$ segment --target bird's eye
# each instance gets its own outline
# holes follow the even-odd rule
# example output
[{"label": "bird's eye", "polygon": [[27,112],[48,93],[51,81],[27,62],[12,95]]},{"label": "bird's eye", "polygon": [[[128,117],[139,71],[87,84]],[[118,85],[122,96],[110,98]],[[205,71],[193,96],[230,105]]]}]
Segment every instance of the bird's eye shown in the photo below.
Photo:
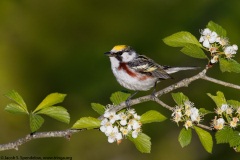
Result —
[{"label": "bird's eye", "polygon": [[118,55],[122,55],[123,53],[123,51],[121,51],[117,52]]}]

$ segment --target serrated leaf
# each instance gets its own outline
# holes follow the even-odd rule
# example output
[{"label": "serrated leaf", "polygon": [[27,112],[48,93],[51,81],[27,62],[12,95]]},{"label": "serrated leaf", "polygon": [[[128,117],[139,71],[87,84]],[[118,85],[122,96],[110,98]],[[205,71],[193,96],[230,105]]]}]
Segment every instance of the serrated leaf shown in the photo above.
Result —
[{"label": "serrated leaf", "polygon": [[118,92],[113,93],[110,98],[110,99],[113,104],[118,105],[123,102],[126,101],[131,94],[118,91]]},{"label": "serrated leaf", "polygon": [[9,104],[5,107],[5,111],[6,111],[10,113],[17,114],[27,114],[29,113],[25,111],[27,110],[25,110],[19,105],[15,103],[11,103]]},{"label": "serrated leaf", "polygon": [[17,94],[19,93],[14,90],[11,91],[5,94],[6,97],[14,101],[27,113],[28,113],[27,107],[26,104],[23,99],[19,94]]},{"label": "serrated leaf", "polygon": [[227,104],[228,104],[234,108],[234,109],[238,109],[240,106],[240,102],[235,100],[227,100]]},{"label": "serrated leaf", "polygon": [[141,116],[140,122],[143,124],[155,122],[161,122],[167,119],[165,116],[158,112],[154,110],[150,110],[143,114]]},{"label": "serrated leaf", "polygon": [[139,133],[137,138],[133,138],[130,136],[126,137],[131,141],[132,141],[138,150],[142,153],[150,153],[151,151],[151,140],[150,142],[151,138],[150,137],[143,133]]},{"label": "serrated leaf", "polygon": [[240,64],[236,61],[232,59],[219,58],[221,59],[219,59],[220,65],[220,70],[223,72],[231,72],[240,73]]},{"label": "serrated leaf", "polygon": [[105,106],[102,105],[98,103],[91,103],[92,109],[98,113],[98,114],[103,115],[105,111]]},{"label": "serrated leaf", "polygon": [[224,104],[227,104],[226,100],[223,93],[219,91],[215,94],[218,94],[216,96],[212,95],[209,93],[206,94],[214,101],[217,106],[217,107],[221,107],[223,103]]},{"label": "serrated leaf", "polygon": [[181,92],[177,92],[179,93],[173,93],[171,94],[175,102],[178,106],[180,106],[184,105],[184,102],[188,100],[189,100],[187,96],[186,96]]},{"label": "serrated leaf", "polygon": [[235,147],[240,145],[240,132],[236,131],[234,131],[232,135],[230,140],[229,141],[230,147]]},{"label": "serrated leaf", "polygon": [[207,25],[207,29],[208,27],[211,31],[215,31],[218,35],[222,37],[226,37],[227,35],[227,34],[226,30],[219,25],[212,21],[210,21]]},{"label": "serrated leaf", "polygon": [[199,138],[201,143],[206,151],[210,153],[212,152],[213,144],[213,142],[212,137],[210,133],[198,127],[194,126],[194,128]]},{"label": "serrated leaf", "polygon": [[208,58],[204,52],[201,48],[194,44],[186,44],[180,51],[189,56],[195,58],[203,59],[207,59]]},{"label": "serrated leaf", "polygon": [[207,110],[204,108],[200,108],[199,111],[202,115],[210,114],[211,113],[215,113],[212,111]]},{"label": "serrated leaf", "polygon": [[41,127],[44,122],[44,119],[39,115],[33,114],[35,113],[30,113],[30,126],[31,132],[35,132],[36,131]]},{"label": "serrated leaf", "polygon": [[182,148],[190,144],[192,136],[192,132],[191,128],[187,129],[186,128],[182,128],[182,130],[181,130],[179,135],[178,140],[179,141]]},{"label": "serrated leaf", "polygon": [[98,119],[91,117],[83,117],[79,119],[72,127],[72,129],[90,129],[99,128],[101,123],[102,122]]},{"label": "serrated leaf", "polygon": [[196,37],[191,34],[191,33],[184,31],[180,31],[182,32],[178,32],[167,37],[163,39],[164,43],[170,46],[175,47],[183,47],[188,44],[193,44],[199,47],[203,47],[202,46],[196,38]]},{"label": "serrated leaf", "polygon": [[52,93],[48,95],[38,106],[33,112],[33,113],[38,111],[44,108],[49,107],[62,102],[66,96],[66,94],[56,93]]},{"label": "serrated leaf", "polygon": [[233,135],[233,131],[232,129],[228,127],[224,127],[222,130],[218,130],[215,135],[216,140],[217,144],[224,143],[229,143],[229,142]]},{"label": "serrated leaf", "polygon": [[44,108],[37,112],[37,114],[43,114],[48,116],[57,120],[68,124],[70,121],[70,116],[66,109],[63,107],[57,106],[53,106],[55,107],[50,107]]}]

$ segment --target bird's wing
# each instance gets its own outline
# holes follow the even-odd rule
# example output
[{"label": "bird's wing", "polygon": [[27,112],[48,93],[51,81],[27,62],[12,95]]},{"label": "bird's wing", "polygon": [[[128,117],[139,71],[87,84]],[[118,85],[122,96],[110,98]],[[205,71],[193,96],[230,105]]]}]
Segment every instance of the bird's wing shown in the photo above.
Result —
[{"label": "bird's wing", "polygon": [[162,66],[156,63],[151,59],[143,55],[139,55],[137,58],[130,62],[128,62],[128,65],[132,68],[138,72],[156,77],[160,79],[168,79],[172,77],[164,70],[166,66]]}]

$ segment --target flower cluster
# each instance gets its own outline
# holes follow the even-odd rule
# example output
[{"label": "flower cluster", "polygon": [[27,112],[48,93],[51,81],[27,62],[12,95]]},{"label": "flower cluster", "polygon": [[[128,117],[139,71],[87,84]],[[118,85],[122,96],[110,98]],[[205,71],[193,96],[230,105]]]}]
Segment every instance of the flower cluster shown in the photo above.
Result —
[{"label": "flower cluster", "polygon": [[173,119],[172,120],[178,124],[180,122],[184,122],[184,126],[187,130],[190,126],[191,127],[195,124],[193,123],[198,123],[200,122],[202,117],[199,111],[195,106],[194,108],[194,103],[188,100],[184,102],[184,105],[180,106],[176,106],[174,110],[173,111],[172,115]]},{"label": "flower cluster", "polygon": [[120,143],[123,138],[127,136],[132,136],[133,138],[137,138],[138,134],[142,131],[141,130],[140,116],[137,115],[134,109],[131,109],[118,113],[111,111],[108,110],[110,109],[107,109],[104,114],[104,118],[101,122],[101,125],[100,130],[105,133],[105,134],[108,138],[108,142],[111,143],[117,141],[117,143]]},{"label": "flower cluster", "polygon": [[232,59],[230,58],[234,57],[237,52],[238,48],[238,46],[234,44],[235,45],[230,45],[229,41],[227,37],[220,37],[216,32],[212,31],[208,28],[203,29],[205,30],[201,30],[201,36],[199,40],[200,43],[201,41],[203,45],[211,54],[211,61],[209,61],[213,64],[217,62],[218,62],[219,56],[224,55],[228,59]]},{"label": "flower cluster", "polygon": [[238,124],[240,116],[240,107],[239,107],[236,109],[232,107],[227,104],[222,104],[221,107],[219,107],[215,109],[215,113],[217,114],[214,119],[212,123],[212,127],[216,129],[216,130],[220,130],[224,128],[224,126],[230,126],[232,128],[236,128]]}]

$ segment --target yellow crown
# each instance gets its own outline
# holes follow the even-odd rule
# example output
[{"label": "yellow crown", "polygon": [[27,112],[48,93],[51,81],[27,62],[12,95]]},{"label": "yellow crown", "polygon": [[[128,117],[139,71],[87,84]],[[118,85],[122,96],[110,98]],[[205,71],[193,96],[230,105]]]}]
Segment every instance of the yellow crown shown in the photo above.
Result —
[{"label": "yellow crown", "polygon": [[129,47],[126,45],[117,45],[113,47],[112,51],[116,51],[115,52],[124,50],[125,49]]}]

